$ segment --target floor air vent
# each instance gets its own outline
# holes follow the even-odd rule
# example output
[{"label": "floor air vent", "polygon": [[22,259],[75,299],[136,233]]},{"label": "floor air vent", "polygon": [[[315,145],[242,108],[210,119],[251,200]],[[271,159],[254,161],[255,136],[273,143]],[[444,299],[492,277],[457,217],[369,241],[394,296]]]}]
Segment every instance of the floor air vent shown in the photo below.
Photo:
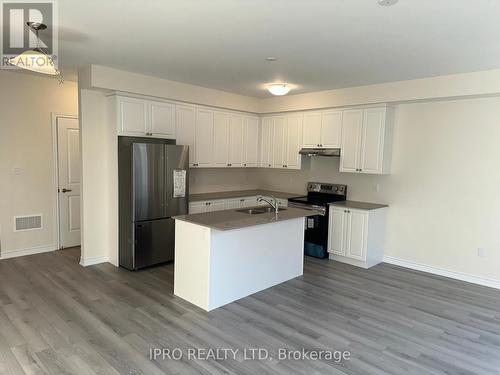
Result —
[{"label": "floor air vent", "polygon": [[14,217],[14,231],[19,231],[34,230],[41,229],[42,227],[42,215],[40,214],[41,215],[22,216],[18,216]]}]

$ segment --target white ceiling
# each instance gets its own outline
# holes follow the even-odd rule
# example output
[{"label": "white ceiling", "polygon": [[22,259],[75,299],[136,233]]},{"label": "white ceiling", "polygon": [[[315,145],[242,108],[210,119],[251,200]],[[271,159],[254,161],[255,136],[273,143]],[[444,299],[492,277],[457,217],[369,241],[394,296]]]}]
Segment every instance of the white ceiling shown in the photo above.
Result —
[{"label": "white ceiling", "polygon": [[[282,80],[298,86],[292,93],[306,92],[457,73],[500,68],[500,0],[403,0],[391,7],[380,7],[375,0],[209,0],[146,1],[132,0],[59,0],[60,50],[60,64],[66,74],[73,75],[78,66],[94,63],[245,95],[263,97],[270,96],[263,88],[264,84]],[[278,61],[271,63],[264,61],[267,56],[278,57]]]}]

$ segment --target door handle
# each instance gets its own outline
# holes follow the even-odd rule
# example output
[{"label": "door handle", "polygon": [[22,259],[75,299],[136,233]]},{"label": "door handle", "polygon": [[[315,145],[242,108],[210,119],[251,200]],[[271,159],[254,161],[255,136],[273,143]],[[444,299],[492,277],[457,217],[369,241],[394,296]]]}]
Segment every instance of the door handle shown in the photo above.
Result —
[{"label": "door handle", "polygon": [[63,188],[62,191],[62,193],[71,192],[72,190],[71,189],[67,189]]}]

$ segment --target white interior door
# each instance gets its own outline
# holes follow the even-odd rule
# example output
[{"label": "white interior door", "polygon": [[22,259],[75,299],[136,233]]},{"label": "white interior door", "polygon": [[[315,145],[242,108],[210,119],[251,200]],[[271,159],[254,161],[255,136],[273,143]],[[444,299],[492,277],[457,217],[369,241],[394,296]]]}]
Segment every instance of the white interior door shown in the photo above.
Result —
[{"label": "white interior door", "polygon": [[79,129],[78,119],[63,117],[57,117],[58,158],[59,204],[59,221],[60,247],[70,247],[80,245],[80,152]]}]

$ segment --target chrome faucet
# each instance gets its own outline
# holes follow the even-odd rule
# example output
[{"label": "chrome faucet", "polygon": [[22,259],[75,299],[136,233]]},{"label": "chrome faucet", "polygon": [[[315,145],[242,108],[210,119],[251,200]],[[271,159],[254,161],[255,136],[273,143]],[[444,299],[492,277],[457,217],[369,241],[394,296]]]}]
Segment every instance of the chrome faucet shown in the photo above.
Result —
[{"label": "chrome faucet", "polygon": [[279,208],[278,205],[278,199],[273,196],[269,197],[273,200],[271,201],[264,197],[261,196],[257,198],[257,202],[259,202],[263,201],[269,204],[275,211],[276,218],[278,215]]}]

